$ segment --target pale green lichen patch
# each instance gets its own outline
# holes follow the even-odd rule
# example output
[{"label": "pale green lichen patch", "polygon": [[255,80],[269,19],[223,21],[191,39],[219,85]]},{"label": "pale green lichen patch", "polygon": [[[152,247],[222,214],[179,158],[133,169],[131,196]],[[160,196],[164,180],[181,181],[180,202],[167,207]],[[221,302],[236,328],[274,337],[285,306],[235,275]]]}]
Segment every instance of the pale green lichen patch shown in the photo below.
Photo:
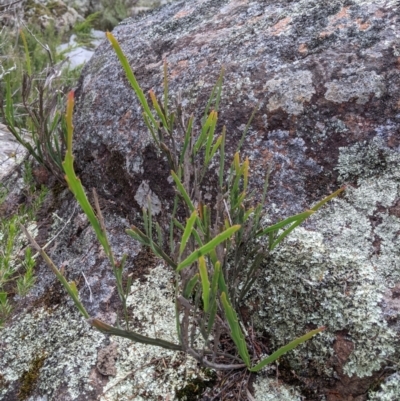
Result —
[{"label": "pale green lichen patch", "polygon": [[399,281],[400,242],[399,244],[400,218],[390,212],[390,208],[400,199],[400,155],[395,151],[385,148],[378,139],[370,143],[341,149],[338,167],[340,177],[345,180],[358,178],[356,186],[348,186],[344,197],[334,201],[322,211],[315,214],[310,220],[311,229],[300,228],[294,231],[284,244],[274,251],[271,263],[267,268],[257,290],[264,305],[259,313],[261,327],[272,337],[275,348],[306,332],[307,325],[328,326],[326,331],[293,351],[288,358],[294,369],[301,368],[307,359],[313,359],[321,372],[332,374],[327,363],[334,354],[332,345],[337,331],[346,330],[354,348],[344,366],[344,373],[350,376],[355,374],[359,377],[369,376],[395,354],[398,333],[388,327],[380,304],[385,291]]},{"label": "pale green lichen patch", "polygon": [[64,306],[60,306],[54,311],[39,309],[31,313],[16,317],[1,333],[0,348],[0,369],[7,386],[0,389],[0,400],[7,400],[7,389],[20,385],[22,380],[32,369],[32,365],[40,355],[46,355],[39,370],[35,387],[31,389],[36,395],[48,396],[52,401],[55,392],[61,387],[66,387],[71,400],[90,391],[91,387],[88,381],[89,372],[96,363],[97,349],[104,340],[104,336],[100,333],[93,330],[74,309]]},{"label": "pale green lichen patch", "polygon": [[264,89],[268,90],[268,110],[271,111],[281,108],[291,114],[298,115],[304,110],[303,103],[310,100],[315,91],[315,89],[312,84],[312,73],[309,71],[296,71],[298,72],[282,75],[278,74],[272,79],[266,82]]},{"label": "pale green lichen patch", "polygon": [[148,206],[148,202],[150,201],[152,215],[156,215],[160,213],[162,204],[160,200],[154,192],[150,188],[149,184],[147,180],[144,180],[140,185],[136,192],[134,198],[139,205],[143,208]]},{"label": "pale green lichen patch", "polygon": [[385,382],[382,384],[381,389],[377,392],[369,395],[369,401],[392,401],[400,399],[400,376],[397,372],[387,378]]},{"label": "pale green lichen patch", "polygon": [[356,98],[356,104],[365,104],[369,99],[372,94],[379,98],[382,96],[385,90],[384,78],[373,71],[365,72],[367,71],[353,71],[349,69],[342,72],[349,77],[338,80],[334,80],[325,84],[327,90],[325,94],[325,99],[338,103],[346,102],[353,98]]},{"label": "pale green lichen patch", "polygon": [[[136,343],[126,339],[116,337],[112,339],[118,343],[119,355],[116,365],[117,371],[116,376],[111,379],[103,390],[102,401],[154,400],[165,399],[174,399],[176,390],[185,387],[190,380],[197,377],[205,379],[204,374],[196,366],[196,361],[191,358],[180,353],[148,345]],[[133,309],[133,321],[137,323],[131,329],[141,334],[164,339],[176,343],[177,339],[175,317],[174,292],[172,282],[173,277],[172,272],[163,263],[153,269],[144,283],[137,282],[133,283],[127,305]]]},{"label": "pale green lichen patch", "polygon": [[303,398],[299,392],[296,388],[287,386],[273,378],[269,378],[259,377],[254,384],[254,397],[256,401],[301,401]]}]

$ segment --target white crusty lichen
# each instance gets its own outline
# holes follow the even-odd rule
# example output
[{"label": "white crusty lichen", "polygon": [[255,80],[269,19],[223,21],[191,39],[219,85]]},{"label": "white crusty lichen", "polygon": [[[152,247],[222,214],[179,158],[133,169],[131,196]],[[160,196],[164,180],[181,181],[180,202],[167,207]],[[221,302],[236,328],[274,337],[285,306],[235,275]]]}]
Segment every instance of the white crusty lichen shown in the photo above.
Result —
[{"label": "white crusty lichen", "polygon": [[148,208],[148,203],[150,200],[151,207],[151,211],[152,215],[157,215],[161,212],[162,208],[162,204],[160,200],[154,192],[150,188],[149,184],[147,180],[144,180],[140,185],[136,192],[134,198],[139,205],[143,208]]},{"label": "white crusty lichen", "polygon": [[312,73],[308,70],[292,72],[289,74],[278,74],[272,79],[266,82],[264,89],[268,91],[268,110],[272,111],[281,108],[291,114],[298,115],[303,112],[304,106],[303,107],[304,102],[309,101],[315,92],[315,88],[312,84]]},{"label": "white crusty lichen", "polygon": [[259,312],[259,326],[270,335],[276,348],[305,333],[306,327],[327,326],[327,330],[288,354],[293,369],[302,369],[307,360],[312,360],[321,372],[332,376],[328,361],[334,355],[333,344],[336,332],[344,330],[354,347],[344,366],[344,373],[361,377],[370,375],[377,370],[395,354],[398,334],[388,326],[380,305],[384,292],[400,280],[400,219],[389,209],[400,200],[400,156],[398,152],[386,148],[378,139],[370,143],[341,149],[338,166],[339,175],[343,181],[357,178],[357,185],[347,187],[344,197],[335,200],[312,217],[307,228],[297,228],[283,244],[274,250],[270,264],[266,266],[256,290],[263,306]]},{"label": "white crusty lichen", "polygon": [[258,377],[253,385],[254,389],[254,399],[257,401],[302,401],[303,398],[298,390],[294,387],[290,387],[284,384],[273,378],[263,377]]},{"label": "white crusty lichen", "polygon": [[[119,355],[116,365],[117,373],[103,389],[103,396],[100,401],[156,400],[163,399],[175,399],[175,391],[185,387],[190,378],[203,377],[202,372],[196,368],[197,362],[193,359],[177,352],[158,347],[133,342],[124,338],[113,337],[113,340],[118,343]],[[132,310],[134,325],[131,329],[143,335],[160,338],[171,342],[178,343],[176,327],[173,280],[173,275],[170,269],[162,263],[154,268],[146,278],[146,282],[137,281],[133,283],[127,303]]]},{"label": "white crusty lichen", "polygon": [[371,401],[392,401],[400,399],[400,377],[399,373],[395,373],[388,377],[385,381],[381,386],[381,388],[378,392],[374,393],[370,393],[368,400]]},{"label": "white crusty lichen", "polygon": [[343,103],[348,101],[353,98],[356,98],[356,104],[365,104],[370,98],[371,94],[374,94],[378,99],[382,96],[385,90],[384,78],[373,71],[362,71],[345,69],[341,72],[347,77],[339,80],[334,80],[325,84],[327,90],[325,94],[325,99],[338,103]]},{"label": "white crusty lichen", "polygon": [[104,340],[104,335],[92,329],[72,306],[54,306],[54,309],[46,309],[42,307],[24,315],[17,315],[9,326],[1,331],[0,348],[0,371],[2,375],[2,382],[8,384],[0,389],[0,400],[7,400],[7,387],[12,387],[19,383],[24,373],[29,371],[35,359],[43,357],[44,361],[38,380],[32,391],[41,396],[48,396],[48,400],[53,400],[54,393],[61,387],[66,388],[71,400],[90,391],[91,387],[88,381],[89,372],[96,363],[97,349]]},{"label": "white crusty lichen", "polygon": [[[25,372],[29,371],[34,361],[39,357],[44,357],[44,363],[38,379],[33,388],[35,396],[44,397],[49,401],[58,400],[57,391],[63,388],[69,395],[69,400],[90,398],[90,381],[91,374],[96,365],[98,349],[102,346],[106,337],[90,327],[73,307],[55,305],[53,309],[40,308],[17,318],[1,333],[0,346],[0,370],[5,387],[0,388],[0,400],[7,400],[7,388],[18,383]],[[175,399],[175,391],[185,387],[192,378],[206,378],[195,360],[180,353],[149,345],[136,343],[124,338],[112,337],[112,341],[118,348],[115,377],[110,376],[108,382],[103,389],[102,401],[148,400]],[[177,342],[174,300],[173,275],[166,265],[161,264],[153,269],[143,283],[139,280],[133,283],[127,303],[132,310],[131,329],[145,335],[166,339],[172,342]]]}]

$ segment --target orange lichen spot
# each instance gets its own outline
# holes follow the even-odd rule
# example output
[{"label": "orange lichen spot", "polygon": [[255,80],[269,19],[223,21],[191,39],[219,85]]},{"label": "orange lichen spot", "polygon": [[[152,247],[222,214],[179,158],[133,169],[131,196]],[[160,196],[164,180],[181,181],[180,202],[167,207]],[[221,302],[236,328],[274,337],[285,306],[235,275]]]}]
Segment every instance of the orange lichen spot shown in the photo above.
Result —
[{"label": "orange lichen spot", "polygon": [[170,78],[173,78],[177,76],[181,73],[181,71],[187,68],[188,64],[188,60],[182,60],[178,62],[176,67],[170,72]]},{"label": "orange lichen spot", "polygon": [[148,64],[145,66],[146,70],[153,70],[158,69],[162,66],[163,62],[161,59],[160,61],[156,63],[152,63]]},{"label": "orange lichen spot", "polygon": [[306,44],[304,43],[303,43],[299,46],[298,51],[299,53],[304,54],[308,52],[308,48]]},{"label": "orange lichen spot", "polygon": [[359,30],[363,31],[367,30],[370,26],[371,25],[370,22],[362,22],[362,19],[360,18],[359,17],[356,21],[356,22],[358,26]]},{"label": "orange lichen spot", "polygon": [[324,31],[322,31],[319,36],[322,38],[324,38],[330,35],[331,35],[332,32]]},{"label": "orange lichen spot", "polygon": [[[350,16],[348,11],[349,7],[347,6],[348,7],[343,7],[338,13],[330,17],[329,16],[329,21],[328,25],[325,30],[321,32],[319,36],[322,38],[324,38],[332,34],[335,30],[340,29],[342,29],[349,25],[351,21]],[[344,20],[348,20],[346,22],[342,21]]]},{"label": "orange lichen spot", "polygon": [[272,152],[271,152],[267,149],[263,149],[261,152],[262,155],[261,160],[262,164],[266,165],[267,167],[271,163],[274,157]]},{"label": "orange lichen spot", "polygon": [[271,30],[273,35],[275,36],[281,34],[285,29],[286,31],[287,26],[291,23],[292,19],[293,18],[287,17],[281,20],[273,26],[272,26]]},{"label": "orange lichen spot", "polygon": [[374,16],[377,18],[383,18],[385,14],[380,10],[379,9],[375,11]]},{"label": "orange lichen spot", "polygon": [[371,127],[371,124],[369,120],[353,113],[349,113],[344,119],[345,126],[346,126],[349,131],[350,132],[357,138],[362,137],[363,133],[368,131]]},{"label": "orange lichen spot", "polygon": [[185,10],[181,10],[183,11],[180,11],[176,14],[175,14],[173,18],[175,19],[179,19],[184,17],[192,13],[190,12],[192,11]]},{"label": "orange lichen spot", "polygon": [[129,124],[130,119],[133,111],[129,110],[120,118],[119,123],[119,125],[124,125]]},{"label": "orange lichen spot", "polygon": [[343,18],[350,18],[348,10],[349,10],[349,6],[345,7],[343,7],[339,12],[331,17],[330,18],[330,24],[334,24],[339,20]]},{"label": "orange lichen spot", "polygon": [[260,15],[255,17],[254,17],[248,20],[247,23],[248,24],[256,24],[260,19],[264,18],[264,15]]}]

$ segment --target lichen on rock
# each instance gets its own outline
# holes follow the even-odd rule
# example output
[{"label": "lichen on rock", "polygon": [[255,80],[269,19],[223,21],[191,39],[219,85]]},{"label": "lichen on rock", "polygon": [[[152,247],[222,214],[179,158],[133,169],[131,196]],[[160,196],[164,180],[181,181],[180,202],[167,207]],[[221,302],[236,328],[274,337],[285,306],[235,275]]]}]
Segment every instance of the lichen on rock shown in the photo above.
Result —
[{"label": "lichen on rock", "polygon": [[[116,365],[116,375],[104,386],[102,401],[111,400],[127,401],[133,399],[138,400],[158,400],[160,397],[174,399],[175,389],[184,387],[191,378],[196,377],[204,378],[204,374],[197,367],[196,361],[191,357],[165,349],[138,343],[122,338],[117,337],[113,340],[118,344],[119,356]],[[127,300],[128,306],[132,307],[132,329],[151,337],[161,338],[176,343],[176,333],[173,279],[173,273],[162,263],[154,268],[146,277],[146,282],[134,282],[131,288],[131,292]]]},{"label": "lichen on rock", "polygon": [[20,381],[30,370],[33,362],[41,355],[46,355],[39,372],[36,385],[32,388],[32,392],[54,399],[73,400],[80,396],[90,398],[90,394],[93,389],[87,379],[92,368],[96,361],[97,349],[104,340],[104,336],[100,333],[92,330],[73,307],[69,306],[60,306],[51,310],[40,308],[18,317],[18,321],[12,323],[10,327],[2,331],[0,354],[0,367],[5,385],[0,390],[0,400],[10,400],[11,389],[18,394]]},{"label": "lichen on rock", "polygon": [[[144,91],[152,89],[162,97],[163,59],[168,61],[170,92],[173,102],[181,96],[186,114],[201,118],[209,95],[221,68],[225,65],[225,79],[218,120],[227,127],[227,160],[231,158],[254,106],[259,108],[241,150],[251,161],[250,183],[259,199],[268,166],[273,165],[266,208],[269,223],[306,209],[343,184],[347,184],[345,195],[314,215],[305,226],[294,231],[267,261],[251,299],[246,300],[259,331],[268,337],[269,352],[316,326],[327,325],[326,331],[291,352],[279,362],[280,381],[275,382],[268,376],[256,381],[257,397],[295,400],[311,393],[316,400],[338,394],[344,399],[366,399],[372,381],[399,368],[391,360],[398,360],[400,324],[399,222],[400,216],[399,172],[400,136],[399,10],[397,1],[334,0],[262,2],[239,0],[189,0],[164,7],[160,11],[126,20],[114,31]],[[130,251],[129,274],[140,269],[138,244],[125,239],[124,228],[138,223],[144,198],[134,195],[148,193],[145,181],[161,212],[155,217],[163,228],[169,223],[170,203],[174,193],[165,161],[155,152],[137,100],[110,45],[104,41],[84,70],[76,92],[75,137],[76,166],[84,186],[98,190],[112,244],[117,256]],[[122,339],[115,339],[119,350],[115,376],[100,377],[96,396],[112,400],[131,398],[143,399],[174,394],[174,385],[184,387],[184,371],[197,376],[192,360]],[[116,316],[115,291],[109,267],[94,240],[94,234],[83,222],[77,230],[68,227],[58,239],[61,245],[52,250],[57,261],[72,260],[68,275],[78,277],[82,258],[89,285],[97,291],[98,306],[89,305],[90,312]],[[130,296],[132,326],[142,332],[174,340],[173,307],[170,277],[160,265],[147,276],[137,272]],[[97,348],[105,346],[100,337],[94,337],[78,324],[90,355],[86,359],[95,371]],[[17,381],[35,356],[27,351],[20,370],[8,355],[12,369],[0,380]],[[390,397],[398,386],[398,375],[394,374],[369,397]],[[21,322],[13,321],[4,331],[5,338],[15,338],[23,320],[37,331],[33,318],[23,315]],[[64,389],[63,372],[58,371],[49,398],[55,399]],[[69,216],[75,204],[69,199],[63,201],[61,217]],[[79,383],[94,374],[86,365],[76,378]],[[40,291],[48,290],[49,274],[39,278]],[[75,334],[69,326],[61,340],[68,344]],[[16,356],[15,348],[3,348],[0,352]],[[45,390],[48,383],[40,377],[37,388]],[[47,342],[59,335],[50,330]],[[212,193],[212,180],[203,191]],[[84,398],[87,390],[83,385],[80,395]],[[80,294],[89,295],[85,287]]]},{"label": "lichen on rock", "polygon": [[254,395],[256,401],[301,401],[303,399],[299,390],[294,387],[284,385],[283,383],[278,380],[274,378],[265,378],[259,377],[253,385],[254,387]]},{"label": "lichen on rock", "polygon": [[[340,341],[336,335],[344,329],[346,338],[352,345],[343,362],[343,373],[350,377],[354,375],[358,377],[370,376],[398,353],[398,332],[389,326],[382,303],[385,292],[399,282],[400,240],[400,216],[392,214],[390,209],[400,198],[400,154],[387,148],[378,139],[362,146],[357,145],[341,149],[338,167],[339,177],[348,178],[355,172],[358,178],[356,186],[348,186],[344,198],[334,200],[330,206],[310,218],[311,229],[299,228],[289,237],[283,245],[275,250],[257,289],[257,296],[265,301],[259,312],[259,326],[273,338],[275,347],[280,346],[302,333],[307,325],[327,325],[327,331],[295,350],[289,358],[291,366],[297,369],[304,369],[307,358],[311,358],[314,368],[325,372],[328,376],[334,374],[332,360],[336,351],[334,343]],[[380,154],[381,164],[374,163]],[[357,166],[362,158],[363,169]]]},{"label": "lichen on rock", "polygon": [[400,399],[400,376],[398,373],[394,373],[386,379],[384,383],[382,384],[381,388],[378,392],[369,394],[369,401],[391,401],[395,400]]}]

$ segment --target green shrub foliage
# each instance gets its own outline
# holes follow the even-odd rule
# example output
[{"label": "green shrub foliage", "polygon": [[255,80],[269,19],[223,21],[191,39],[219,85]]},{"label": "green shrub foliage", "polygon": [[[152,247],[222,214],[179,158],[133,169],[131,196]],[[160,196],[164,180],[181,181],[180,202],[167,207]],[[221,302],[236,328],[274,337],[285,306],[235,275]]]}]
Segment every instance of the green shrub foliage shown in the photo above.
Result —
[{"label": "green shrub foliage", "polygon": [[[177,336],[175,343],[156,338],[149,338],[129,330],[126,303],[131,283],[129,278],[124,286],[123,273],[126,256],[117,262],[109,243],[102,214],[94,191],[94,209],[89,202],[82,185],[73,168],[72,141],[73,130],[72,119],[74,96],[71,91],[68,99],[66,120],[67,128],[67,150],[63,165],[68,185],[86,214],[111,263],[116,279],[118,292],[125,311],[125,328],[111,326],[93,317],[88,320],[93,327],[105,333],[128,338],[135,341],[188,353],[205,366],[217,369],[247,368],[252,371],[257,371],[324,329],[320,327],[289,343],[258,363],[250,352],[239,309],[252,287],[270,252],[292,231],[327,202],[342,192],[343,188],[328,196],[310,209],[263,228],[263,206],[265,202],[269,172],[267,172],[260,201],[256,205],[249,189],[250,167],[249,159],[240,157],[242,144],[254,114],[250,118],[230,165],[225,167],[225,151],[226,127],[217,135],[218,110],[222,92],[224,71],[222,71],[208,101],[200,126],[197,130],[193,115],[187,116],[179,103],[173,112],[169,110],[167,68],[164,62],[164,95],[161,103],[153,91],[149,91],[149,102],[139,85],[118,43],[111,33],[106,33],[142,106],[144,119],[155,146],[168,162],[176,192],[172,210],[169,232],[165,233],[153,219],[150,198],[143,212],[143,231],[134,225],[126,231],[128,235],[149,249],[175,271],[175,301]],[[30,238],[32,243],[42,254],[73,299],[84,317],[89,316],[81,302],[74,283],[68,283],[40,247]],[[212,200],[205,199],[201,190],[204,182],[212,174],[216,175],[215,195]],[[236,353],[223,353],[219,342],[222,334],[228,334],[232,339]]]}]

